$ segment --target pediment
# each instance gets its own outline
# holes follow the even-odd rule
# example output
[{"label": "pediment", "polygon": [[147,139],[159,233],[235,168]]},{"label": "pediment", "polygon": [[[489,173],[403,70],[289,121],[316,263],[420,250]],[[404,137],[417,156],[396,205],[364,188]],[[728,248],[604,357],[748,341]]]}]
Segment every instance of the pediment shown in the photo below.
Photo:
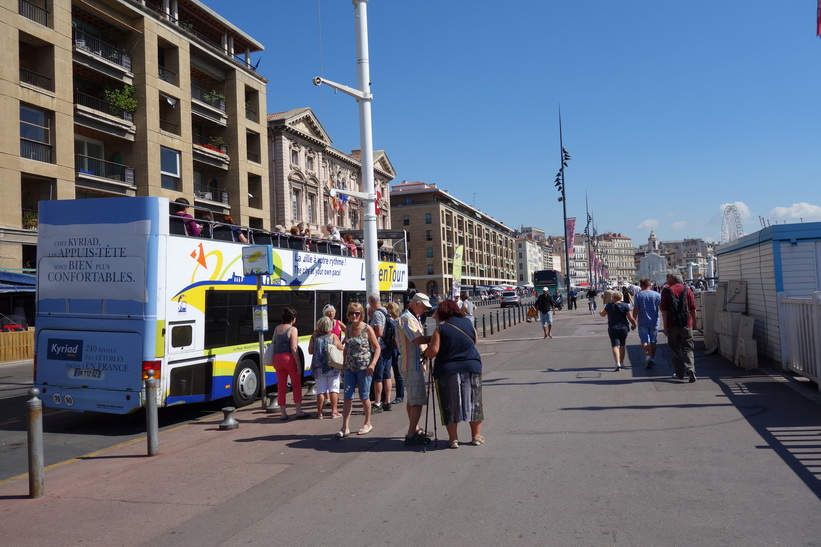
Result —
[{"label": "pediment", "polygon": [[382,171],[390,175],[391,180],[396,177],[396,173],[392,165],[385,152],[380,150],[374,152],[374,168]]},{"label": "pediment", "polygon": [[318,141],[327,145],[331,145],[332,141],[328,134],[310,108],[302,108],[269,116],[269,123],[282,127],[283,126],[287,128],[292,132],[302,136],[309,140]]}]

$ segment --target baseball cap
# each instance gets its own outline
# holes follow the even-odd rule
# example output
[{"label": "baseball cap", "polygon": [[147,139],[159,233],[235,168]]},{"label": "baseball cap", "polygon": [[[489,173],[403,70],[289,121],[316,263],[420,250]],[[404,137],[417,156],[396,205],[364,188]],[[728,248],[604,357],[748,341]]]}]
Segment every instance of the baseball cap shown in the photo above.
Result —
[{"label": "baseball cap", "polygon": [[411,299],[411,303],[415,302],[419,302],[423,304],[427,309],[432,307],[430,303],[429,298],[426,294],[417,292]]}]

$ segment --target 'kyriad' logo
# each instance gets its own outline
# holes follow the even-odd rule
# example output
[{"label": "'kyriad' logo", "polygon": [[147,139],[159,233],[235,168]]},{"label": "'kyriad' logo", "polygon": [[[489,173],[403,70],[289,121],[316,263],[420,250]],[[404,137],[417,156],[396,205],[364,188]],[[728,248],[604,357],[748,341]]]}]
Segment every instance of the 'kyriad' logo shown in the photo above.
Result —
[{"label": "'kyriad' logo", "polygon": [[48,339],[47,356],[48,359],[57,359],[73,361],[82,361],[82,340],[56,339]]}]

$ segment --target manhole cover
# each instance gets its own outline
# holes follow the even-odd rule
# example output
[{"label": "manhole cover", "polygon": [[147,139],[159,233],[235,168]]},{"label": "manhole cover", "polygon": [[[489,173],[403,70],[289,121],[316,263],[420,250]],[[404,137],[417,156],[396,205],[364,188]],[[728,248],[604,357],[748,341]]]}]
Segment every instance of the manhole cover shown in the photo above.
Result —
[{"label": "manhole cover", "polygon": [[577,375],[577,378],[599,378],[601,377],[601,373],[599,372],[582,372]]}]

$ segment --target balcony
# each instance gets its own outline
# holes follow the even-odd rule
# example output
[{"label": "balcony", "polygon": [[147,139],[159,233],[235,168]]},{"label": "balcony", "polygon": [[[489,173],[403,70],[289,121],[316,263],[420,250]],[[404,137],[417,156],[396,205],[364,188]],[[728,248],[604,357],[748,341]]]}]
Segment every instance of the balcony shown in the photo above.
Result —
[{"label": "balcony", "polygon": [[258,112],[250,107],[246,105],[245,111],[246,119],[251,120],[249,121],[257,122],[259,121]]},{"label": "balcony", "polygon": [[165,67],[159,65],[158,70],[158,74],[160,79],[175,86],[178,85],[178,77],[176,73]]},{"label": "balcony", "polygon": [[214,91],[206,91],[192,83],[191,86],[191,96],[192,100],[191,104],[192,110],[192,114],[199,117],[222,126],[227,126],[227,119],[225,97],[221,93]]},{"label": "balcony", "polygon": [[131,57],[124,51],[96,37],[90,35],[82,31],[75,29],[73,32],[73,42],[76,49],[115,65],[130,73],[132,66]]},{"label": "balcony", "polygon": [[21,67],[19,70],[20,72],[20,82],[40,88],[49,91],[55,91],[53,79],[48,77],[27,69]]},{"label": "balcony", "polygon": [[227,154],[227,147],[217,138],[211,137],[207,138],[193,133],[192,138],[193,146],[194,160],[208,165],[222,169],[227,169],[230,162],[230,158]]},{"label": "balcony", "polygon": [[97,158],[77,154],[75,157],[75,167],[78,177],[97,177],[124,184],[133,187],[135,184],[135,170],[125,165],[107,161]]},{"label": "balcony", "polygon": [[21,138],[20,141],[20,155],[21,157],[47,163],[53,163],[53,146],[48,144]]},{"label": "balcony", "polygon": [[225,205],[229,204],[229,192],[222,190],[215,186],[201,185],[195,185],[194,191],[195,197],[199,200],[204,200],[216,203],[220,203]]},{"label": "balcony", "polygon": [[226,113],[226,109],[225,96],[215,90],[207,91],[192,83],[191,88],[191,94],[192,98],[208,105],[218,110],[222,113]]},{"label": "balcony", "polygon": [[25,230],[36,231],[39,225],[38,220],[38,211],[35,209],[22,209],[21,227]]},{"label": "balcony", "polygon": [[132,141],[135,140],[136,129],[133,123],[133,117],[131,113],[115,105],[104,100],[75,90],[74,96],[75,110],[75,123]]},{"label": "balcony", "polygon": [[27,0],[18,0],[18,13],[22,16],[42,25],[48,27],[49,23],[49,11],[45,8],[37,5]]}]

